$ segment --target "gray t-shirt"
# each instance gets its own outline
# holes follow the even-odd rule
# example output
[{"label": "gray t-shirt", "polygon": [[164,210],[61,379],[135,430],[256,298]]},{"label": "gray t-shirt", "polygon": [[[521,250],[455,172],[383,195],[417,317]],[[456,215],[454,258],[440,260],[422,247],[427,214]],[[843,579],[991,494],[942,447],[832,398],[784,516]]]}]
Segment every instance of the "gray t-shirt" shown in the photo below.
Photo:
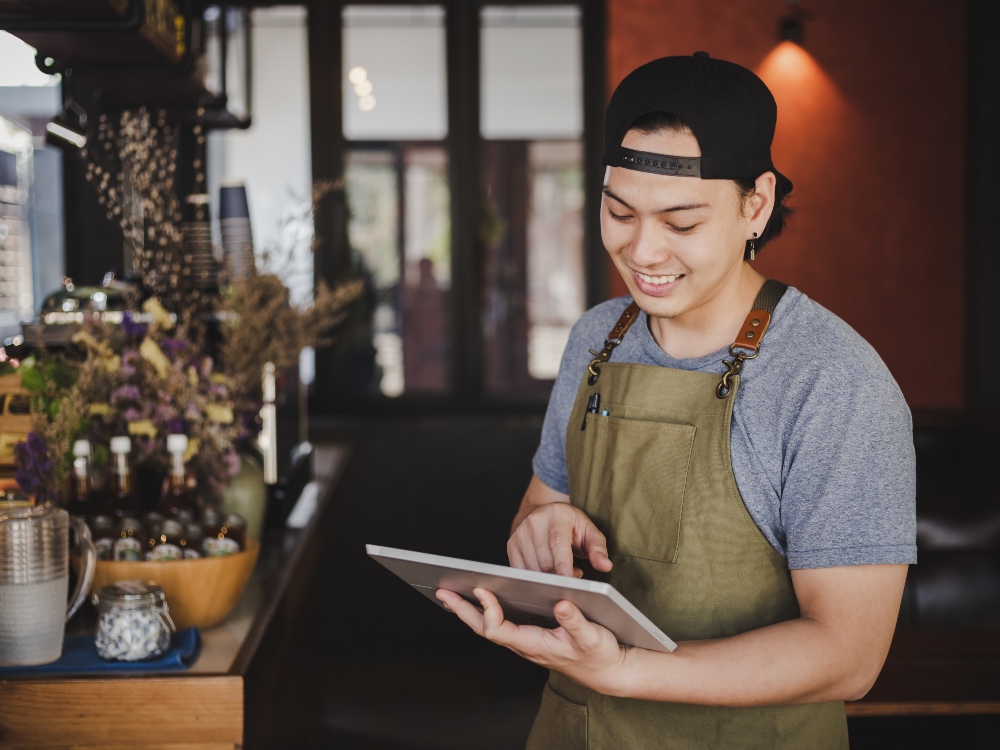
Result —
[{"label": "gray t-shirt", "polygon": [[[916,562],[915,529],[915,460],[910,412],[895,381],[876,352],[847,324],[799,291],[789,287],[776,309],[758,357],[745,364],[734,407],[731,431],[731,457],[735,478],[746,506],[762,533],[793,569]],[[632,298],[621,297],[591,308],[573,327],[549,403],[540,444],[533,461],[534,472],[549,488],[568,493],[565,445],[567,421],[592,349],[601,350],[605,337]],[[673,359],[658,346],[649,330],[647,315],[641,314],[610,361],[657,365],[687,370],[722,373],[726,349],[700,358]]]}]

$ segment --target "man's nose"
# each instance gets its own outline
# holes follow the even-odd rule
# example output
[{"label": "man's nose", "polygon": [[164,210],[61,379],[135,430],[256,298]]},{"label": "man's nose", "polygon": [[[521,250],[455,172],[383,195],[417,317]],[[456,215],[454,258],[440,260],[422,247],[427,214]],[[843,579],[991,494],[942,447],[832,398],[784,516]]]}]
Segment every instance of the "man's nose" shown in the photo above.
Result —
[{"label": "man's nose", "polygon": [[650,222],[639,222],[629,250],[630,258],[634,264],[649,270],[653,270],[662,265],[670,256],[670,251],[664,242],[662,236]]}]

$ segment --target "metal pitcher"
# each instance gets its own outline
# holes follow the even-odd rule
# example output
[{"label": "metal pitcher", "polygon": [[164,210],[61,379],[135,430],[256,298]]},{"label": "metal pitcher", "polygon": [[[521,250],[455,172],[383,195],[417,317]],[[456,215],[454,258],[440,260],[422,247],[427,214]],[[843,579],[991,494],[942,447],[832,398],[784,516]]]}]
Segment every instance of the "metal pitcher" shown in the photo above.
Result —
[{"label": "metal pitcher", "polygon": [[[96,563],[96,554],[89,530],[82,519],[71,517],[64,509],[44,507],[0,509],[0,666],[23,666],[50,663],[61,656],[65,623],[79,608],[92,584]],[[83,565],[72,599],[67,603],[69,580],[69,530],[72,525],[78,546],[81,550]]]}]

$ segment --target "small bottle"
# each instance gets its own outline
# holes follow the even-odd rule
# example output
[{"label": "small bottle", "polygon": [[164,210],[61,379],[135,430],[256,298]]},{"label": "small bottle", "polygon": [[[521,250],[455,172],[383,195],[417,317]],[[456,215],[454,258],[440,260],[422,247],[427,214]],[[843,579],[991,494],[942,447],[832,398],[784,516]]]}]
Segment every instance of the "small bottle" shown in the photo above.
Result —
[{"label": "small bottle", "polygon": [[69,500],[67,507],[68,512],[72,515],[80,517],[87,521],[97,514],[97,499],[93,491],[91,469],[91,446],[89,441],[82,439],[75,441],[73,448],[74,457]]},{"label": "small bottle", "polygon": [[222,524],[222,517],[219,511],[214,506],[206,506],[201,514],[199,523],[202,529],[204,537],[206,538],[217,533],[218,529]]},{"label": "small bottle", "polygon": [[185,543],[184,550],[184,559],[198,559],[202,557],[203,542],[204,536],[202,529],[199,525],[192,523],[184,526],[184,539]]},{"label": "small bottle", "polygon": [[149,537],[157,536],[164,520],[163,516],[159,512],[151,511],[142,515],[142,523]]},{"label": "small bottle", "polygon": [[115,532],[114,520],[111,516],[105,515],[99,515],[92,518],[90,523],[92,538],[97,555],[97,560],[111,560],[113,557],[113,544]]},{"label": "small bottle", "polygon": [[127,436],[116,436],[111,439],[110,448],[113,455],[112,472],[110,484],[110,512],[116,517],[138,517],[142,511],[137,499],[129,465],[129,456],[131,449],[131,439]]},{"label": "small bottle", "polygon": [[193,513],[187,510],[179,510],[171,517],[186,527],[187,525],[195,523],[194,522],[195,517]]},{"label": "small bottle", "polygon": [[118,533],[113,542],[112,551],[112,560],[117,561],[140,561],[143,557],[143,543],[148,539],[142,523],[134,517],[123,517],[118,524]]},{"label": "small bottle", "polygon": [[222,523],[211,534],[206,532],[203,547],[205,557],[221,556],[235,554],[243,550],[245,545],[246,522],[242,517],[235,514],[228,514],[222,519]]},{"label": "small bottle", "polygon": [[183,511],[190,513],[192,521],[194,516],[200,508],[196,493],[188,486],[187,475],[184,463],[184,455],[188,449],[188,439],[186,435],[180,434],[170,434],[167,438],[167,449],[171,459],[171,468],[168,483],[160,503],[160,511],[164,516],[173,517]]},{"label": "small bottle", "polygon": [[168,519],[163,522],[158,535],[149,537],[147,548],[145,552],[145,560],[158,562],[183,560],[183,550],[181,546],[181,542],[183,535],[183,526],[175,520]]}]

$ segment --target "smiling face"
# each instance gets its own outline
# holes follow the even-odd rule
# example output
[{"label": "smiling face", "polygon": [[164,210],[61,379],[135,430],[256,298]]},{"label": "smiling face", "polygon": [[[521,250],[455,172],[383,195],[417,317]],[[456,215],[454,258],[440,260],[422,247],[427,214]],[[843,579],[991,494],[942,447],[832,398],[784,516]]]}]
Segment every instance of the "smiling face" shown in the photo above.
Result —
[{"label": "smiling face", "polygon": [[[607,170],[601,216],[602,237],[606,248],[638,305],[654,318],[675,318],[705,307],[725,305],[728,299],[739,297],[740,290],[759,276],[743,260],[745,244],[754,232],[762,234],[773,204],[773,174],[766,173],[757,179],[757,193],[743,202],[733,181],[652,174],[613,166]],[[621,145],[634,150],[684,157],[702,156],[698,143],[690,131],[661,130],[653,134],[631,129]]]}]

